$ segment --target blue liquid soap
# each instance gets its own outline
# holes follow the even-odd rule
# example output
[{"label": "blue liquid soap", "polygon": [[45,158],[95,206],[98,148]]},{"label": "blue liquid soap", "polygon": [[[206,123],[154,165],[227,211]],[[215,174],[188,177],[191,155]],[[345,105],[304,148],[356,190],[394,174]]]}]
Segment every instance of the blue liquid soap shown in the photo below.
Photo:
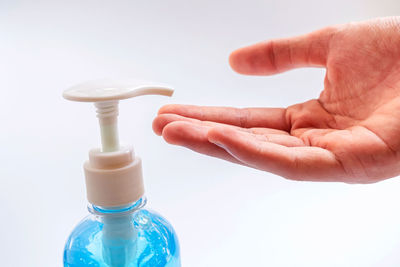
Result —
[{"label": "blue liquid soap", "polygon": [[146,199],[142,198],[131,205],[110,209],[101,208],[93,205],[89,205],[89,210],[91,214],[78,224],[69,237],[66,243],[64,253],[64,267],[80,267],[84,266],[103,267],[175,267],[181,266],[180,261],[180,250],[176,234],[173,228],[163,217],[156,213],[143,208],[146,203]]}]

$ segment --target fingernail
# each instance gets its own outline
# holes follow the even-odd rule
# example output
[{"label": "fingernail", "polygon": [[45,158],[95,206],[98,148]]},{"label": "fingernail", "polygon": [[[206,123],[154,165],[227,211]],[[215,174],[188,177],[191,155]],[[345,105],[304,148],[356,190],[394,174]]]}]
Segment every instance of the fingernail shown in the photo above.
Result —
[{"label": "fingernail", "polygon": [[219,141],[209,141],[212,143],[218,146],[219,147],[220,147],[226,150],[226,148],[223,144],[218,142]]}]

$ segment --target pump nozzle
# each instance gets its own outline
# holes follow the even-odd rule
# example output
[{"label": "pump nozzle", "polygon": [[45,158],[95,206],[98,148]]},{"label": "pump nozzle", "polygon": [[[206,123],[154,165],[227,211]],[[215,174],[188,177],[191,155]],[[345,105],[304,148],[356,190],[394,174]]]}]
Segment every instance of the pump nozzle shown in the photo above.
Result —
[{"label": "pump nozzle", "polygon": [[[74,101],[87,102],[94,102],[99,120],[102,144],[102,149],[92,149],[89,154],[89,160],[84,165],[86,180],[87,197],[90,203],[108,210],[114,207],[126,207],[139,200],[144,194],[141,161],[139,157],[135,157],[132,148],[120,148],[118,134],[117,120],[119,100],[145,95],[160,95],[171,96],[174,92],[169,86],[133,80],[124,81],[100,80],[82,83],[67,89],[63,94],[64,98]],[[136,245],[136,239],[137,231],[133,224],[130,216],[111,218],[103,221],[103,254],[110,266],[124,266],[133,259],[137,250]]]},{"label": "pump nozzle", "polygon": [[102,147],[102,152],[111,152],[119,150],[118,125],[117,121],[119,100],[145,95],[157,95],[172,96],[173,91],[169,86],[135,80],[118,81],[110,80],[100,80],[96,81],[90,81],[76,85],[64,91],[63,96],[69,100],[83,102],[94,102],[97,110],[97,116],[99,119]]},{"label": "pump nozzle", "polygon": [[120,100],[143,95],[159,95],[170,96],[174,93],[170,87],[165,85],[134,80],[96,80],[82,83],[74,86],[64,91],[63,96],[68,100],[84,102],[94,102],[99,120],[102,144],[102,149],[92,149],[89,154],[89,160],[84,165],[86,180],[87,197],[90,203],[96,205],[104,207],[113,207],[127,205],[138,200],[144,193],[141,163],[140,158],[135,156],[131,147],[120,147],[119,143],[117,122],[118,110],[118,105]]}]

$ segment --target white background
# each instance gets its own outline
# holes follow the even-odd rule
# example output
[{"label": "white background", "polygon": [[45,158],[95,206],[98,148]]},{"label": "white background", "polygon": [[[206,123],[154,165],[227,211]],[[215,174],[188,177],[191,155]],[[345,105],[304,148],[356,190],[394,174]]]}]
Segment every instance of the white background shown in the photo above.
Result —
[{"label": "white background", "polygon": [[82,164],[86,159],[89,148],[99,145],[97,123],[92,105],[64,101],[61,96],[62,89],[87,79],[129,77],[160,81],[171,84],[177,89],[173,99],[158,97],[142,97],[122,103],[120,114],[121,139],[134,145],[137,153],[143,158],[146,188],[150,206],[164,215],[174,226],[180,238],[183,267],[233,266],[312,267],[400,266],[400,179],[396,178],[372,185],[352,185],[333,183],[313,183],[288,181],[276,176],[200,155],[179,147],[168,145],[151,131],[151,124],[158,108],[167,103],[241,106],[285,106],[317,97],[322,87],[324,71],[320,69],[302,69],[271,77],[245,77],[231,72],[227,60],[230,51],[241,46],[267,39],[305,33],[327,25],[382,16],[400,14],[399,0],[337,0],[333,1],[311,0],[250,0],[234,1],[222,0],[62,1],[8,1],[0,0],[0,256],[1,266],[61,266],[64,242],[75,224],[87,214]]}]

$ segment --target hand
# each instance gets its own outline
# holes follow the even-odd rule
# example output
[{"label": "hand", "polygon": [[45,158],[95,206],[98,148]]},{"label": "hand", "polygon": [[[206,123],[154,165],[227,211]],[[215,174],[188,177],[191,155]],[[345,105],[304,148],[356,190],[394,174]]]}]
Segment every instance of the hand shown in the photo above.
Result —
[{"label": "hand", "polygon": [[234,51],[230,57],[230,64],[237,73],[252,75],[271,75],[300,67],[326,67],[324,87],[319,98],[284,108],[252,108],[240,109],[224,107],[208,107],[181,105],[168,105],[161,108],[153,123],[154,132],[163,136],[168,143],[184,146],[198,152],[273,173],[293,180],[326,181],[340,181],[350,183],[372,183],[400,174],[400,16],[329,27],[301,36],[259,43]]}]

